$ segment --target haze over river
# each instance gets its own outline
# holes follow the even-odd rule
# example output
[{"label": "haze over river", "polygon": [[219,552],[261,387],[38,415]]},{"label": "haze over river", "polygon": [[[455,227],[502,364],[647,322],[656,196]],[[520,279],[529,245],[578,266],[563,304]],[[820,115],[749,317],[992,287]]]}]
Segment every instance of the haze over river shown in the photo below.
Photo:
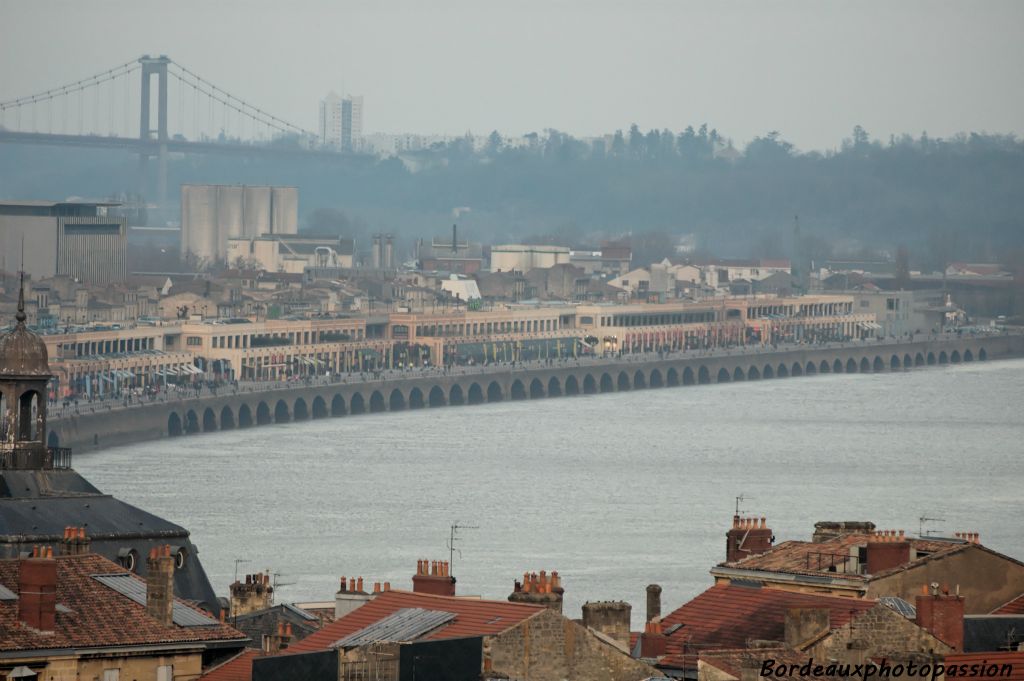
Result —
[{"label": "haze over river", "polygon": [[920,517],[941,518],[924,526],[950,536],[956,531],[979,531],[983,545],[1022,559],[1024,547],[1024,359],[875,374],[845,374],[684,387],[345,417],[176,438],[77,455],[74,466],[102,490],[189,528],[217,593],[226,595],[238,559],[250,560],[238,573],[269,569],[283,574],[277,601],[332,600],[341,574],[409,589],[418,558],[447,559],[446,539],[452,522],[480,527],[461,532],[452,570],[459,593],[505,599],[523,571],[559,570],[566,590],[566,615],[578,618],[583,601],[623,599],[633,603],[633,629],[642,625],[646,584],[663,585],[663,611],[669,611],[712,584],[708,570],[723,558],[736,495],[745,494],[744,510],[767,519],[778,541],[810,538],[815,520],[864,520],[917,535]]}]

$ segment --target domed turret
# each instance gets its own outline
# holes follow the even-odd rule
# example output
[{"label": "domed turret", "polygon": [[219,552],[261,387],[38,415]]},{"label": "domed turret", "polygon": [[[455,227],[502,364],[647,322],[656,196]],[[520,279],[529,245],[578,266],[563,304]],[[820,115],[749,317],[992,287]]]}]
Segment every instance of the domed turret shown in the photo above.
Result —
[{"label": "domed turret", "polygon": [[47,349],[42,339],[25,326],[26,316],[24,309],[24,294],[22,285],[19,291],[19,296],[15,328],[0,337],[0,378],[29,377],[50,377]]}]

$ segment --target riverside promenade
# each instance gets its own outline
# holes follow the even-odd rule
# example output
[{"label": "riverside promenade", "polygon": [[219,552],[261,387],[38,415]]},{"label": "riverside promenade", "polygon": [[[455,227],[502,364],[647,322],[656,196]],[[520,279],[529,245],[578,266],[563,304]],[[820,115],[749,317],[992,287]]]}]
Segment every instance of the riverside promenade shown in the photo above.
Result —
[{"label": "riverside promenade", "polygon": [[245,383],[211,392],[167,394],[156,400],[80,404],[77,408],[56,409],[49,422],[48,445],[74,448],[78,452],[143,441],[264,425],[412,409],[475,405],[506,400],[538,399],[644,389],[657,389],[731,382],[813,376],[828,373],[873,373],[1024,356],[1024,333],[970,335],[946,334],[919,339],[739,348],[581,358],[468,367],[395,370],[369,374],[348,374],[299,382]]}]

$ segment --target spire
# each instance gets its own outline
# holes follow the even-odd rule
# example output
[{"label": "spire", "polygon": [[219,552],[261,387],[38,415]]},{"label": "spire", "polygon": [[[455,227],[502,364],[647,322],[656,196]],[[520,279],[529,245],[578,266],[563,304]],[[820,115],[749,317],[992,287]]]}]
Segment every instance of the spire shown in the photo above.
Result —
[{"label": "spire", "polygon": [[19,291],[19,295],[17,307],[16,320],[19,324],[24,324],[27,318],[25,313],[24,296],[24,271],[20,271]]}]

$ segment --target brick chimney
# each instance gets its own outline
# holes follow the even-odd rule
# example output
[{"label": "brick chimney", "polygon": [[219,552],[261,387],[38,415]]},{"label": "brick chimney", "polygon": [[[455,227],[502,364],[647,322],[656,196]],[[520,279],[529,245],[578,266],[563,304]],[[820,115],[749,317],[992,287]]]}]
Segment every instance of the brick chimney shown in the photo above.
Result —
[{"label": "brick chimney", "polygon": [[630,639],[630,629],[631,607],[629,603],[621,601],[609,601],[607,602],[586,602],[582,608],[582,624],[586,627],[602,633],[620,642],[628,648]]},{"label": "brick chimney", "polygon": [[911,559],[911,544],[905,537],[904,530],[883,530],[873,534],[866,547],[866,568],[868,574],[876,574],[909,563]]},{"label": "brick chimney", "polygon": [[270,576],[262,573],[246,574],[244,583],[237,581],[230,585],[229,589],[230,597],[230,616],[234,617],[247,614],[270,607],[272,600],[273,588],[270,584]]},{"label": "brick chimney", "polygon": [[929,632],[958,651],[963,651],[964,633],[964,599],[958,595],[950,595],[948,587],[944,586],[940,590],[936,584],[932,584],[931,590],[926,586],[922,587],[922,593],[916,597],[916,623]]},{"label": "brick chimney", "polygon": [[66,527],[62,544],[62,551],[64,555],[80,555],[90,553],[90,541],[86,534],[85,527]]},{"label": "brick chimney", "polygon": [[816,640],[830,630],[830,610],[826,608],[791,608],[786,611],[784,619],[784,630],[785,642],[788,647],[799,650],[807,644]]},{"label": "brick chimney", "polygon": [[56,609],[57,563],[53,556],[52,547],[34,547],[31,557],[22,559],[19,564],[19,585],[18,612],[19,620],[29,627],[38,631],[51,632],[55,630]]},{"label": "brick chimney", "polygon": [[727,541],[726,562],[734,562],[753,555],[757,555],[768,551],[773,547],[774,537],[771,529],[767,527],[765,518],[742,517],[735,514],[732,527],[727,533]]},{"label": "brick chimney", "polygon": [[163,626],[170,627],[173,623],[173,614],[174,592],[173,588],[174,570],[174,561],[169,545],[152,548],[147,560],[146,593],[146,614],[155,619]]},{"label": "brick chimney", "polygon": [[287,648],[292,638],[292,627],[291,623],[278,622],[276,633],[272,634],[263,634],[262,639],[262,649],[264,654],[269,655],[274,655]]},{"label": "brick chimney", "polygon": [[455,596],[456,579],[449,574],[450,567],[447,561],[417,560],[417,573],[413,577],[413,592],[444,596]]},{"label": "brick chimney", "polygon": [[667,650],[667,637],[662,630],[662,626],[660,621],[648,621],[645,626],[645,630],[640,638],[640,658],[658,658],[666,654]]},{"label": "brick chimney", "polygon": [[373,594],[366,593],[363,588],[363,577],[353,578],[347,580],[344,576],[340,578],[340,586],[335,596],[335,619],[339,619],[370,601],[381,592],[380,582],[374,584]]},{"label": "brick chimney", "polygon": [[660,620],[661,614],[661,600],[662,586],[655,584],[651,584],[646,587],[646,621],[649,622]]},{"label": "brick chimney", "polygon": [[552,571],[549,576],[546,571],[524,573],[522,582],[514,581],[514,591],[507,597],[510,602],[533,604],[542,606],[562,614],[564,591],[558,571]]}]

